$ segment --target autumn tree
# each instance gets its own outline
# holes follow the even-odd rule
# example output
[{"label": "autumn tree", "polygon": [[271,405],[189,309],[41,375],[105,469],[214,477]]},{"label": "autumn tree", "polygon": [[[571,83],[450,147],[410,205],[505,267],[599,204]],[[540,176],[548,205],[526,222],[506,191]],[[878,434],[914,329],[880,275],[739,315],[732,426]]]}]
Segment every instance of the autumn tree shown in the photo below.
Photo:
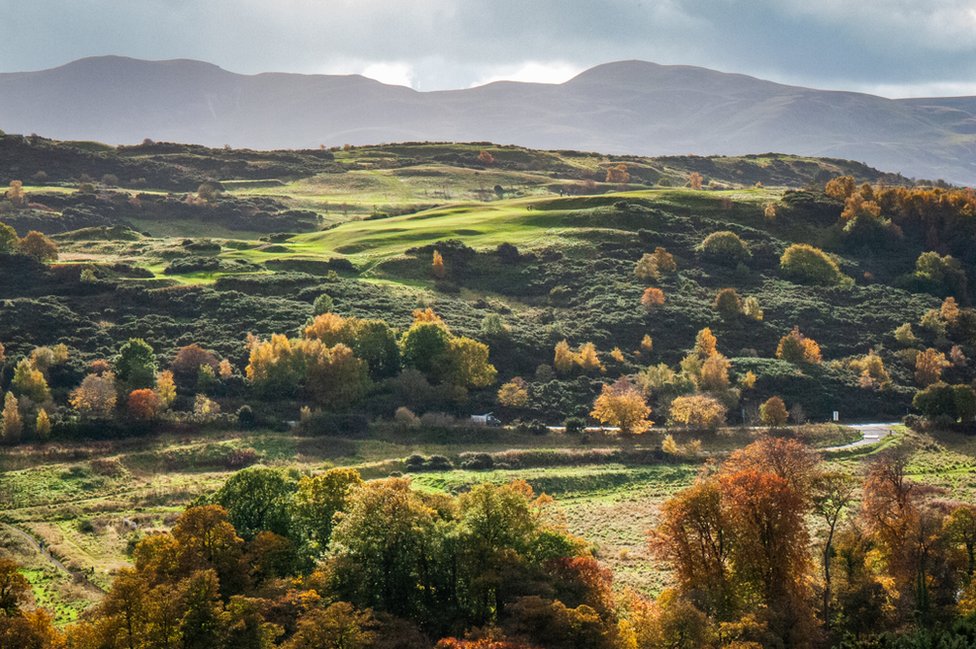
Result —
[{"label": "autumn tree", "polygon": [[478,161],[482,164],[487,166],[491,165],[495,163],[495,159],[493,155],[487,150],[481,150],[478,155]]},{"label": "autumn tree", "polygon": [[710,328],[706,327],[697,332],[693,353],[701,359],[704,360],[717,353],[717,339],[712,332]]},{"label": "autumn tree", "polygon": [[25,235],[19,242],[18,247],[20,253],[31,257],[41,262],[57,261],[58,257],[58,247],[55,242],[45,235],[37,231],[32,230]]},{"label": "autumn tree", "polygon": [[513,408],[523,408],[527,406],[529,402],[528,384],[520,377],[515,377],[511,380],[503,384],[498,391],[497,395],[498,403],[503,406]]},{"label": "autumn tree", "polygon": [[442,279],[446,277],[446,270],[443,257],[438,250],[433,250],[432,257],[431,271],[434,277],[438,279]]},{"label": "autumn tree", "polygon": [[653,311],[665,303],[665,294],[660,288],[654,287],[647,287],[643,293],[640,302],[645,311],[649,313]]},{"label": "autumn tree", "polygon": [[51,400],[51,393],[43,373],[38,369],[27,359],[21,359],[16,365],[10,385],[10,390],[20,397],[26,397],[34,403],[45,403]]},{"label": "autumn tree", "polygon": [[772,396],[761,405],[759,411],[760,420],[765,426],[776,427],[784,426],[788,422],[789,413],[783,400],[777,396]]},{"label": "autumn tree", "polygon": [[580,345],[579,349],[574,359],[584,373],[588,373],[602,372],[604,368],[603,364],[600,360],[595,345],[589,341]]},{"label": "autumn tree", "polygon": [[646,431],[653,423],[646,418],[652,413],[642,393],[628,379],[621,379],[611,385],[604,385],[600,394],[595,401],[590,416],[606,425],[618,427],[623,434],[640,434]]},{"label": "autumn tree", "polygon": [[467,337],[452,337],[449,342],[444,361],[443,376],[446,381],[454,385],[470,388],[483,388],[494,383],[498,371],[489,361],[489,348],[485,344]]},{"label": "autumn tree", "polygon": [[305,380],[308,393],[317,403],[334,408],[344,408],[356,402],[365,395],[370,386],[367,363],[357,357],[349,347],[340,343],[330,348],[317,341],[306,341],[303,352],[305,359],[307,376]]},{"label": "autumn tree", "polygon": [[693,429],[713,431],[724,425],[727,409],[720,401],[711,396],[703,394],[677,396],[671,403],[669,411],[669,424],[686,427]]},{"label": "autumn tree", "polygon": [[864,356],[850,361],[849,366],[854,372],[858,374],[860,387],[867,389],[876,389],[883,390],[889,388],[892,382],[890,375],[886,369],[882,357],[873,351]]},{"label": "autumn tree", "polygon": [[93,418],[108,418],[112,416],[117,402],[117,393],[115,383],[115,375],[110,371],[103,374],[89,374],[84,378],[79,386],[72,391],[69,400],[70,404],[83,416]]},{"label": "autumn tree", "polygon": [[371,320],[355,318],[346,318],[336,314],[327,312],[317,316],[304,330],[305,337],[319,340],[331,347],[341,343],[351,348],[357,357],[365,361],[369,367],[370,376],[374,379],[380,379],[394,375],[400,367],[400,351],[393,330],[383,320]]},{"label": "autumn tree", "polygon": [[625,163],[618,163],[607,168],[607,170],[605,182],[622,185],[626,184],[630,182],[630,176],[627,164]]},{"label": "autumn tree", "polygon": [[722,288],[717,294],[714,303],[714,307],[723,319],[729,320],[733,320],[743,313],[743,302],[738,293],[734,288]]},{"label": "autumn tree", "polygon": [[753,296],[748,296],[743,300],[741,312],[746,317],[757,322],[761,322],[764,317],[764,313],[757,298]]},{"label": "autumn tree", "polygon": [[570,373],[577,363],[576,360],[577,355],[571,348],[567,340],[562,340],[555,345],[554,352],[553,366],[557,373],[564,375]]},{"label": "autumn tree", "polygon": [[702,189],[703,183],[703,176],[699,172],[695,171],[689,174],[689,186],[692,190],[699,191]]},{"label": "autumn tree", "polygon": [[177,396],[177,392],[173,374],[170,370],[163,370],[156,378],[156,392],[159,398],[159,404],[161,409],[165,410],[172,406]]},{"label": "autumn tree", "polygon": [[18,400],[12,392],[7,392],[4,398],[4,406],[1,414],[3,439],[11,442],[19,440],[21,434],[23,430],[23,422],[20,414]]},{"label": "autumn tree", "polygon": [[674,273],[677,269],[677,264],[672,254],[662,247],[656,247],[653,253],[645,253],[635,265],[635,275],[640,279],[646,281],[654,280],[655,281],[659,280],[663,274]]},{"label": "autumn tree", "polygon": [[181,383],[191,384],[197,378],[200,367],[205,365],[215,370],[220,365],[217,356],[212,352],[203,348],[196,342],[178,349],[171,364],[171,368],[176,378],[181,380]]},{"label": "autumn tree", "polygon": [[819,346],[814,340],[803,335],[795,325],[790,333],[782,337],[777,345],[776,357],[795,364],[819,364],[821,360],[821,351]]},{"label": "autumn tree", "polygon": [[12,205],[19,207],[23,207],[27,205],[27,196],[23,189],[23,182],[20,180],[11,180],[8,189],[5,193],[5,197]]},{"label": "autumn tree", "polygon": [[157,417],[162,408],[161,400],[156,391],[146,388],[141,388],[132,391],[129,393],[126,404],[126,409],[130,417],[138,421],[151,421]]},{"label": "autumn tree", "polygon": [[857,483],[848,475],[838,471],[822,471],[816,475],[812,483],[812,494],[811,499],[814,513],[819,517],[825,528],[823,544],[820,554],[821,575],[823,582],[823,590],[821,604],[821,616],[825,624],[829,627],[833,620],[831,608],[833,597],[833,575],[831,569],[835,554],[835,538],[844,515],[854,500]]},{"label": "autumn tree", "polygon": [[721,392],[726,390],[730,387],[729,370],[732,364],[725,356],[716,352],[707,357],[702,364],[699,379],[699,386],[702,390],[710,392]]},{"label": "autumn tree", "polygon": [[856,186],[855,179],[851,176],[838,176],[828,181],[825,186],[824,191],[830,197],[841,201],[845,200],[854,193]]},{"label": "autumn tree", "polygon": [[47,412],[44,408],[39,408],[36,419],[35,420],[34,431],[37,437],[42,440],[48,439],[51,433],[52,425],[50,418]]},{"label": "autumn tree", "polygon": [[347,602],[340,601],[323,608],[312,608],[298,618],[295,633],[282,645],[282,649],[369,649],[375,646],[376,636],[375,630],[378,625],[371,610],[360,611]]},{"label": "autumn tree", "polygon": [[951,366],[944,353],[932,348],[929,348],[915,355],[915,370],[914,374],[916,383],[923,387],[930,385],[939,381],[944,369]]}]

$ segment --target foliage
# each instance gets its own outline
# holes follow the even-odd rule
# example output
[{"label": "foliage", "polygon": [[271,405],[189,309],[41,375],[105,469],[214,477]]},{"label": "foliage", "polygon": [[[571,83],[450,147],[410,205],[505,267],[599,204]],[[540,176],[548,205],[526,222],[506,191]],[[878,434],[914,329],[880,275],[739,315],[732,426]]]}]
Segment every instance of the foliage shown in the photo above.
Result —
[{"label": "foliage", "polygon": [[836,262],[820,249],[806,244],[793,244],[786,249],[780,260],[780,266],[785,275],[800,282],[828,286],[848,285],[853,281],[843,274]]},{"label": "foliage", "polygon": [[647,419],[651,411],[640,391],[626,379],[621,379],[611,385],[604,385],[600,394],[595,401],[590,416],[607,425],[618,427],[623,434],[640,434],[646,431],[653,423]]},{"label": "foliage", "polygon": [[800,332],[799,328],[795,326],[789,333],[781,338],[776,349],[776,357],[795,364],[817,364],[821,362],[821,351],[819,345],[812,339],[805,336]]}]

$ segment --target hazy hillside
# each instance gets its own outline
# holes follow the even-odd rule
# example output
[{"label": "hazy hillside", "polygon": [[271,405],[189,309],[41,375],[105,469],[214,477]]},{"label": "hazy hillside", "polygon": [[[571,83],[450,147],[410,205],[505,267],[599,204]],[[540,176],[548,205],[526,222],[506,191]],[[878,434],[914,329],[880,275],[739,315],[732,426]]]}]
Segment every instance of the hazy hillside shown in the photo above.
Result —
[{"label": "hazy hillside", "polygon": [[301,147],[413,140],[487,140],[550,149],[573,148],[637,154],[741,154],[766,150],[853,159],[911,176],[946,179],[962,183],[976,183],[976,98],[892,100],[864,94],[813,90],[687,66],[665,66],[637,61],[611,63],[594,68],[561,85],[501,82],[464,90],[423,93],[354,76],[276,74],[238,75],[206,63],[187,60],[151,62],[115,57],[85,59],[51,70],[0,75],[0,128],[10,132],[37,132],[56,137],[134,143],[146,138],[262,148]]}]

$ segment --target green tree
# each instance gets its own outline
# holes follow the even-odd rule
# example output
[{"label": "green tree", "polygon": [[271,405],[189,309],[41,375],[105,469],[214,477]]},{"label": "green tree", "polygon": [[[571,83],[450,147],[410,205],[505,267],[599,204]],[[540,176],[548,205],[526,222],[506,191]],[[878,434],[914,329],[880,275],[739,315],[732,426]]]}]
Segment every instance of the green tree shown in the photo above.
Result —
[{"label": "green tree", "polygon": [[10,226],[4,223],[0,223],[0,254],[11,254],[16,251],[19,241],[16,231]]},{"label": "green tree", "polygon": [[364,483],[357,470],[349,468],[332,468],[313,477],[305,476],[300,479],[294,498],[295,511],[298,519],[308,537],[319,549],[324,550],[328,544],[333,528],[333,520],[336,514],[345,509],[351,493]]},{"label": "green tree", "polygon": [[401,337],[400,344],[402,360],[405,367],[414,368],[429,376],[439,376],[441,371],[445,356],[449,348],[451,337],[450,332],[442,322],[421,321],[413,324]]},{"label": "green tree", "polygon": [[117,380],[128,390],[143,388],[150,388],[154,386],[157,367],[156,357],[153,348],[141,338],[133,338],[122,345],[114,362]]},{"label": "green tree", "polygon": [[27,359],[21,359],[16,365],[13,378],[10,385],[11,390],[20,397],[26,397],[36,404],[50,402],[51,394],[47,382],[42,372],[38,369]]},{"label": "green tree", "polygon": [[280,470],[264,467],[252,467],[239,471],[229,478],[214,496],[214,501],[226,510],[228,519],[238,533],[249,540],[262,531],[268,531],[287,537],[292,534],[293,524],[290,502],[296,486],[293,480],[287,478]]}]

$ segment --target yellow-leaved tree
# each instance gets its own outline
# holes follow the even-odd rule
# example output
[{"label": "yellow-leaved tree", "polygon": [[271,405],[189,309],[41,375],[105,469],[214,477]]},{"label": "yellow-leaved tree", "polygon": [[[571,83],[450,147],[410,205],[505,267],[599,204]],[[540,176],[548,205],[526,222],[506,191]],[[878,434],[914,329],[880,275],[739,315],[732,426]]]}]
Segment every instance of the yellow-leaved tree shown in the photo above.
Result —
[{"label": "yellow-leaved tree", "polygon": [[591,416],[603,424],[618,427],[622,434],[642,434],[654,423],[647,419],[651,412],[641,391],[626,378],[622,378],[611,385],[604,385],[599,396],[595,400]]}]

